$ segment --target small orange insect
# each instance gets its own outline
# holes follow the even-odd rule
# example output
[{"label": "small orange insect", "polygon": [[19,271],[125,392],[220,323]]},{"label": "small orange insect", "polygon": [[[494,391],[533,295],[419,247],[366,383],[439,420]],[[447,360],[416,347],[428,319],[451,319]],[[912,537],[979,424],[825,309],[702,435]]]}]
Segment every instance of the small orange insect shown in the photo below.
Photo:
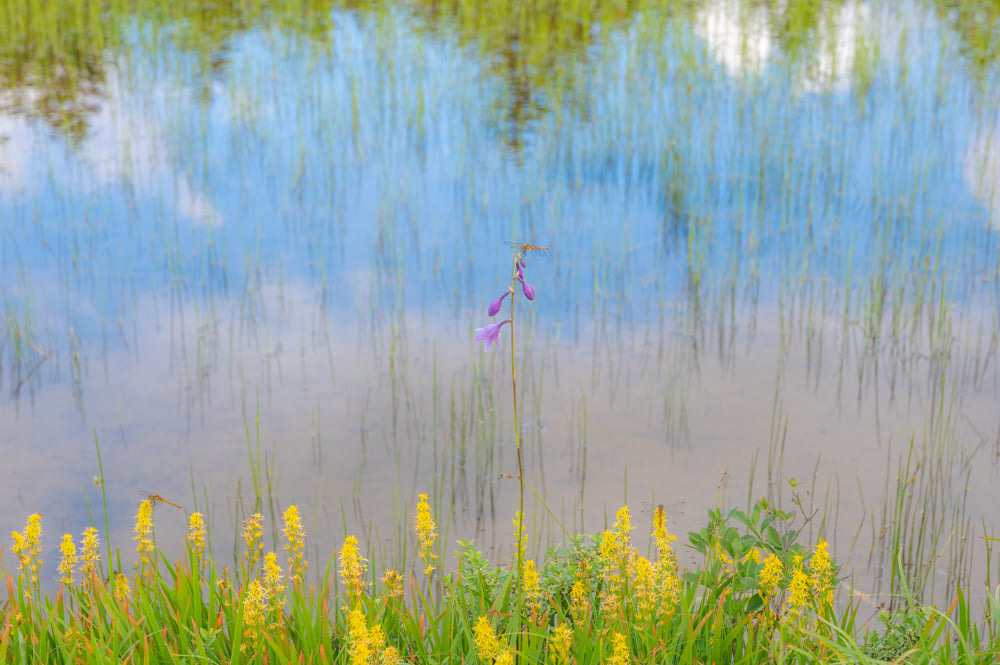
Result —
[{"label": "small orange insect", "polygon": [[153,503],[163,503],[175,507],[175,508],[183,510],[182,506],[165,499],[161,495],[157,494],[149,494],[145,499]]},{"label": "small orange insect", "polygon": [[517,250],[519,254],[523,255],[530,251],[535,251],[544,254],[550,251],[550,247],[538,246],[531,244],[522,244],[514,242],[507,242],[506,244],[512,248]]}]

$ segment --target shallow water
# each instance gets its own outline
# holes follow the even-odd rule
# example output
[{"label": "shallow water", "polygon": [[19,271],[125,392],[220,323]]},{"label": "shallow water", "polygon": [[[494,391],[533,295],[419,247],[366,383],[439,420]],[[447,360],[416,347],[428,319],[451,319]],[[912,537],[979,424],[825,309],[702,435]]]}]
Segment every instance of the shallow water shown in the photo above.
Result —
[{"label": "shallow water", "polygon": [[[795,51],[762,14],[731,21],[727,2],[686,14],[638,13],[602,22],[545,62],[511,62],[490,33],[410,8],[383,12],[333,10],[311,36],[256,23],[212,47],[217,64],[157,23],[126,26],[75,134],[11,102],[0,118],[0,276],[3,298],[0,437],[8,453],[0,495],[4,527],[18,530],[28,512],[44,512],[49,562],[57,560],[55,531],[81,532],[98,503],[96,440],[100,443],[113,543],[128,551],[136,502],[149,490],[208,514],[217,556],[228,557],[237,525],[254,507],[253,468],[259,469],[267,522],[291,502],[303,507],[316,558],[326,561],[348,528],[398,552],[400,526],[420,492],[429,492],[448,542],[471,537],[498,557],[507,556],[517,493],[510,407],[509,329],[490,353],[471,339],[512,274],[510,240],[551,246],[546,256],[529,255],[525,273],[539,297],[517,301],[517,371],[527,479],[570,531],[602,529],[621,502],[684,504],[677,531],[702,525],[705,507],[768,494],[790,505],[789,477],[799,480],[811,539],[823,533],[857,571],[859,588],[886,593],[884,534],[927,513],[943,525],[941,546],[913,554],[917,564],[942,554],[931,588],[946,594],[950,574],[978,589],[985,577],[976,536],[995,532],[1000,429],[998,357],[1000,286],[996,72],[971,68],[962,35],[930,9],[847,3],[819,22],[817,53]],[[159,544],[181,543],[183,513],[158,508]],[[534,548],[561,537],[559,527],[530,505]],[[901,516],[884,515],[898,489],[909,511]],[[912,444],[918,465],[899,470]],[[964,538],[977,559],[952,551]]]}]

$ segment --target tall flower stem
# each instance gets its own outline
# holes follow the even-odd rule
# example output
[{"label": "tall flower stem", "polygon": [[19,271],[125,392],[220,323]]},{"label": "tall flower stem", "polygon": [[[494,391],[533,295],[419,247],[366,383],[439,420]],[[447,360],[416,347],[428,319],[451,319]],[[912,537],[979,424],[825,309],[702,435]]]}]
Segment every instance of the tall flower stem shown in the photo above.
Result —
[{"label": "tall flower stem", "polygon": [[523,461],[520,440],[520,425],[517,407],[516,365],[514,323],[514,301],[517,291],[517,284],[520,283],[521,291],[527,300],[535,300],[535,288],[525,280],[523,270],[526,266],[525,256],[531,250],[548,250],[548,248],[525,244],[520,246],[514,257],[512,278],[509,286],[500,296],[490,303],[488,313],[490,317],[495,316],[502,308],[503,299],[510,295],[510,317],[506,320],[476,329],[474,340],[484,342],[484,349],[488,350],[497,340],[504,325],[509,323],[511,327],[511,375],[514,435],[518,469],[519,495],[519,509],[514,522],[516,534],[516,560],[517,606],[515,615],[520,623],[524,604],[525,552],[524,521],[524,499],[525,481],[523,475]]},{"label": "tall flower stem", "polygon": [[514,430],[514,436],[517,460],[519,489],[519,509],[517,515],[516,535],[517,539],[516,547],[517,551],[516,559],[518,596],[517,611],[519,617],[522,609],[523,595],[524,556],[523,538],[524,502],[524,485],[522,455],[520,441],[520,426],[517,407],[517,401],[515,345],[514,304],[516,296],[516,283],[519,273],[520,263],[523,257],[521,249],[515,254],[513,273],[510,289],[511,294],[510,305],[510,332],[512,403]]},{"label": "tall flower stem", "polygon": [[519,508],[515,522],[516,552],[516,561],[517,571],[516,575],[517,593],[516,617],[519,628],[515,639],[516,651],[520,656],[521,649],[522,633],[520,629],[524,606],[525,548],[524,525],[524,489],[525,485],[520,437],[520,424],[517,406],[517,393],[516,372],[514,303],[516,296],[516,283],[521,276],[521,268],[524,250],[520,249],[515,255],[512,278],[510,286],[510,333],[512,404],[515,446],[517,461],[517,475],[519,487]]}]

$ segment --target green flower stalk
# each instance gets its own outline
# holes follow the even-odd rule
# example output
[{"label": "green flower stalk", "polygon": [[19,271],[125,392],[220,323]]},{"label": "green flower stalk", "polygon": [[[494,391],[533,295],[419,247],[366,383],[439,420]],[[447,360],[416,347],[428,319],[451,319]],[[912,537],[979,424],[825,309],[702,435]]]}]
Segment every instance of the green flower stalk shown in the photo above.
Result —
[{"label": "green flower stalk", "polygon": [[[516,372],[514,334],[514,302],[517,292],[516,285],[520,283],[522,295],[529,300],[535,300],[535,288],[524,279],[524,270],[527,266],[525,258],[530,251],[535,250],[546,251],[550,248],[526,244],[522,244],[514,255],[512,278],[506,291],[489,304],[488,313],[491,317],[499,313],[505,298],[510,295],[509,319],[477,329],[474,340],[484,342],[484,350],[488,350],[498,340],[501,330],[505,324],[510,324],[511,350],[512,401],[515,443],[518,467],[519,495],[519,508],[516,519],[521,523],[514,525],[519,534],[523,532],[524,494],[523,462],[520,441],[520,431],[517,407]],[[523,606],[524,556],[524,547],[519,547],[517,553],[518,597],[518,613]]]}]

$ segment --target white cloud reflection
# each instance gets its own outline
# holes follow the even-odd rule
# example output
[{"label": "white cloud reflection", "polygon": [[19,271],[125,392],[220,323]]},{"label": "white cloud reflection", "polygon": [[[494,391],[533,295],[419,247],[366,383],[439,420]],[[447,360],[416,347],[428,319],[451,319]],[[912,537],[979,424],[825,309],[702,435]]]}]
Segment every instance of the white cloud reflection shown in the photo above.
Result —
[{"label": "white cloud reflection", "polygon": [[[740,0],[718,0],[705,4],[696,17],[695,33],[705,41],[714,57],[732,75],[760,73],[770,61],[777,58],[779,47],[772,14],[766,5],[751,4]],[[801,87],[807,91],[849,87],[862,27],[871,20],[871,8],[867,3],[845,2],[830,14],[822,13],[815,31],[814,59],[807,63],[801,77]]]},{"label": "white cloud reflection", "polygon": [[35,189],[33,175],[45,169],[44,183],[52,179],[62,191],[95,192],[111,187],[127,187],[141,197],[162,201],[165,209],[196,224],[221,225],[225,219],[207,193],[197,186],[166,138],[164,123],[154,112],[158,102],[156,90],[148,95],[138,95],[128,91],[113,78],[106,86],[106,96],[95,103],[96,111],[87,116],[87,134],[77,146],[73,147],[65,137],[57,136],[39,120],[31,120],[9,111],[0,112],[0,196]]}]

